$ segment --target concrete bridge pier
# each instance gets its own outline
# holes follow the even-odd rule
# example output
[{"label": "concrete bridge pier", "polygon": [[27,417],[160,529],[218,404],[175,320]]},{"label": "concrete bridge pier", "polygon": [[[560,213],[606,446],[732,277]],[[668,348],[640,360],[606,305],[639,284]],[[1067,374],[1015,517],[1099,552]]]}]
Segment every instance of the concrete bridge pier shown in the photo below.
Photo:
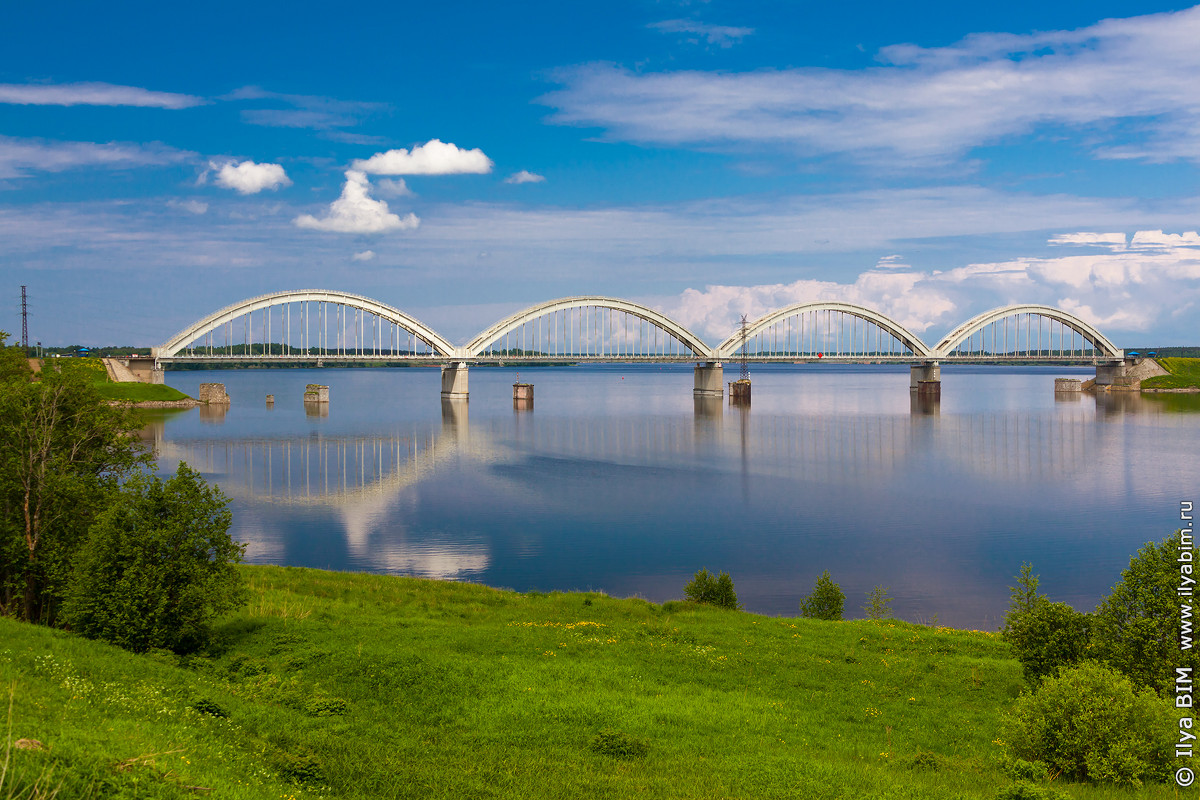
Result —
[{"label": "concrete bridge pier", "polygon": [[1097,364],[1096,371],[1095,385],[1097,388],[1104,387],[1104,389],[1110,387],[1120,379],[1126,377],[1126,366],[1124,362],[1118,362],[1103,364]]},{"label": "concrete bridge pier", "polygon": [[935,393],[940,397],[940,365],[936,361],[910,366],[910,391],[916,392]]},{"label": "concrete bridge pier", "polygon": [[464,400],[468,398],[468,364],[464,362],[457,362],[441,367],[441,398],[446,399],[460,399]]},{"label": "concrete bridge pier", "polygon": [[695,364],[694,373],[694,397],[716,397],[720,398],[724,396],[723,367],[720,362],[704,362]]}]

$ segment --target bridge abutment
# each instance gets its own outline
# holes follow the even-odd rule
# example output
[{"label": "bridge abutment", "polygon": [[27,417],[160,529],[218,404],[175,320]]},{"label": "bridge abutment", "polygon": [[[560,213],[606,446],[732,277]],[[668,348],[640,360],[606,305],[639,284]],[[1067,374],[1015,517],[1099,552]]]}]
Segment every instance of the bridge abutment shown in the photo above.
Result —
[{"label": "bridge abutment", "polygon": [[1094,388],[1100,391],[1139,391],[1142,380],[1151,377],[1168,374],[1153,358],[1131,358],[1118,362],[1112,362],[1105,364],[1097,364]]},{"label": "bridge abutment", "polygon": [[724,397],[723,368],[721,362],[703,362],[695,364],[694,375],[694,397]]},{"label": "bridge abutment", "polygon": [[468,364],[464,362],[457,362],[441,367],[441,395],[442,399],[463,400],[468,399]]},{"label": "bridge abutment", "polygon": [[[936,392],[940,397],[940,365],[936,362],[928,362],[923,364],[914,365],[910,367],[910,391],[916,392],[922,390],[926,393]],[[932,384],[937,383],[937,387],[927,386],[922,388],[922,384]]]}]

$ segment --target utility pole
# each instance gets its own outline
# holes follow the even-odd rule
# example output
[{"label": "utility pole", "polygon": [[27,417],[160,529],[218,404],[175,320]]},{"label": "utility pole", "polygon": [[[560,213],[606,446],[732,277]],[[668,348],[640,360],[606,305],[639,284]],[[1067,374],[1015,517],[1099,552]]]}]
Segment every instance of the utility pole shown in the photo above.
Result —
[{"label": "utility pole", "polygon": [[22,326],[22,335],[21,344],[26,356],[28,356],[28,335],[27,312],[27,304],[26,285],[21,285],[21,304]]}]

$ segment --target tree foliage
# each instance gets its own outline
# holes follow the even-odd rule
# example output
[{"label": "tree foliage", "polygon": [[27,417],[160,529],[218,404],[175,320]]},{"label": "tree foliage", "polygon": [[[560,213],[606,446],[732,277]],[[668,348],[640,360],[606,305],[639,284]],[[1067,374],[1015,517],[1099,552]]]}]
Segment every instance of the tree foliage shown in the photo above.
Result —
[{"label": "tree foliage", "polygon": [[877,584],[867,595],[867,603],[863,608],[868,619],[877,620],[892,618],[891,604],[893,599],[888,595],[888,588]]},{"label": "tree foliage", "polygon": [[839,620],[843,618],[845,596],[839,585],[832,581],[829,573],[826,569],[818,579],[811,594],[802,598],[800,605],[801,615],[805,617],[829,620]]},{"label": "tree foliage", "polygon": [[1016,581],[1017,585],[1009,587],[1010,593],[1010,604],[1005,617],[1005,624],[1001,630],[1002,634],[1007,635],[1011,627],[1023,615],[1031,611],[1040,604],[1048,601],[1046,595],[1038,593],[1039,577],[1032,572],[1033,568],[1032,564],[1025,562],[1021,567]]},{"label": "tree foliage", "polygon": [[741,607],[737,598],[733,582],[728,573],[722,572],[715,577],[703,567],[694,576],[685,587],[685,598],[691,601],[735,610]]},{"label": "tree foliage", "polygon": [[217,487],[209,487],[195,471],[181,463],[176,474],[166,482],[139,474],[130,479],[122,490],[121,498],[97,519],[77,560],[75,575],[62,614],[72,629],[91,638],[101,638],[137,652],[163,647],[180,652],[194,651],[208,643],[213,619],[244,602],[244,589],[234,565],[242,558],[243,548],[228,535],[231,519],[227,500]]},{"label": "tree foliage", "polygon": [[1175,667],[1192,667],[1195,673],[1200,665],[1195,649],[1181,650],[1179,641],[1182,598],[1176,592],[1180,579],[1181,533],[1177,531],[1160,543],[1148,542],[1133,558],[1109,596],[1102,601],[1095,614],[1094,648],[1096,657],[1128,676],[1137,685],[1163,689],[1174,683]]},{"label": "tree foliage", "polygon": [[32,381],[27,362],[12,355],[15,348],[3,348],[4,336],[0,336],[0,481],[0,602],[6,612],[30,621],[53,622],[69,577],[71,559],[93,519],[111,502],[121,477],[147,458],[140,451],[133,433],[136,426],[129,411],[102,403],[88,374],[70,359],[55,360]]},{"label": "tree foliage", "polygon": [[1043,600],[1024,613],[1014,617],[1003,636],[1011,644],[1014,653],[1022,665],[1026,680],[1036,684],[1062,667],[1076,664],[1088,656],[1093,616],[1077,611],[1068,604]]}]

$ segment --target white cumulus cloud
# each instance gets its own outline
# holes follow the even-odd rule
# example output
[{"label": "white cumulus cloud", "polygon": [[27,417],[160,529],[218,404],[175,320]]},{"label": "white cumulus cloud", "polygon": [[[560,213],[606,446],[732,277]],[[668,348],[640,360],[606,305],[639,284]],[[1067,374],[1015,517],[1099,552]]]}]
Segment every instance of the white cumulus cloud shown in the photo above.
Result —
[{"label": "white cumulus cloud", "polygon": [[493,163],[479,148],[468,150],[459,148],[455,144],[433,139],[423,145],[416,146],[409,150],[401,148],[378,153],[366,160],[353,161],[352,169],[371,174],[386,175],[436,175],[459,174],[485,174],[491,171]]},{"label": "white cumulus cloud", "polygon": [[663,309],[677,321],[716,342],[733,332],[742,313],[753,320],[769,312],[792,304],[819,301],[842,301],[881,311],[933,345],[948,328],[986,309],[1018,303],[1040,303],[1062,308],[1106,332],[1144,332],[1160,322],[1165,310],[1200,304],[1200,236],[1193,232],[1166,235],[1161,231],[1137,231],[1131,239],[1155,244],[1144,249],[1107,250],[1118,234],[1059,234],[1049,241],[1060,245],[1065,240],[1104,248],[1087,254],[1045,258],[1021,257],[1006,261],[969,264],[947,271],[924,271],[898,264],[898,256],[884,256],[876,268],[860,273],[851,283],[807,279],[785,284],[742,286],[710,285],[701,290],[688,288]]},{"label": "white cumulus cloud", "polygon": [[373,260],[376,256],[375,252],[369,249],[364,251],[355,253],[352,256],[352,260],[359,262],[365,262]]},{"label": "white cumulus cloud", "polygon": [[1165,234],[1160,229],[1151,231],[1138,231],[1134,236],[1131,242],[1131,248],[1153,248],[1200,247],[1200,234],[1194,231],[1177,234]]},{"label": "white cumulus cloud", "polygon": [[411,230],[419,226],[419,219],[411,212],[403,218],[389,211],[386,201],[373,199],[370,195],[370,184],[365,173],[358,170],[348,170],[345,174],[346,180],[340,198],[332,203],[327,214],[322,219],[306,214],[296,217],[293,222],[298,228],[345,233],[381,233],[394,230]]},{"label": "white cumulus cloud", "polygon": [[709,286],[702,290],[688,289],[666,309],[667,313],[688,328],[717,341],[724,340],[735,328],[743,313],[752,321],[771,311],[794,304],[821,301],[837,301],[859,305],[884,313],[918,336],[938,322],[949,322],[957,304],[922,273],[866,271],[850,284],[818,280],[799,280],[791,283],[753,286]]},{"label": "white cumulus cloud", "polygon": [[509,176],[504,182],[508,184],[540,183],[546,180],[544,176],[530,172],[526,170],[522,170]]},{"label": "white cumulus cloud", "polygon": [[229,162],[222,164],[210,161],[210,167],[217,172],[215,182],[219,186],[235,190],[243,195],[254,194],[267,189],[273,190],[292,185],[292,181],[287,176],[281,164],[257,163],[248,160],[238,163]]}]

